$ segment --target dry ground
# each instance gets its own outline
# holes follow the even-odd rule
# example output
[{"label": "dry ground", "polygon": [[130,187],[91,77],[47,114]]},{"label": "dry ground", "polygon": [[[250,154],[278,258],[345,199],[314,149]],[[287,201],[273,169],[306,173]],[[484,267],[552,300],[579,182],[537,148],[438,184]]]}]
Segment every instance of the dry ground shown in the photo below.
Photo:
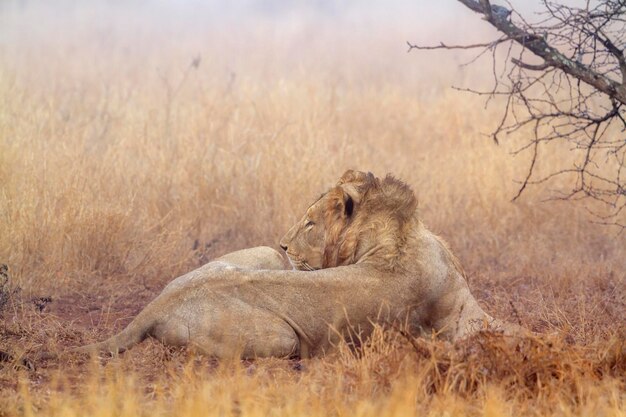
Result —
[{"label": "dry ground", "polygon": [[[626,416],[626,234],[593,224],[584,203],[539,202],[561,183],[531,189],[519,202],[509,202],[528,163],[524,156],[513,158],[509,152],[524,142],[524,131],[497,147],[484,134],[497,123],[497,105],[484,109],[480,99],[451,91],[445,85],[477,76],[443,55],[405,55],[402,44],[409,36],[399,25],[362,30],[304,19],[276,26],[274,21],[231,21],[203,28],[180,26],[179,18],[148,24],[137,14],[95,4],[61,16],[39,6],[2,9],[3,40],[0,44],[0,263],[9,265],[9,283],[0,282],[0,350],[18,356],[43,349],[59,349],[102,339],[123,327],[169,280],[227,251],[262,244],[273,246],[304,209],[347,168],[370,170],[379,175],[390,172],[412,184],[418,195],[424,222],[448,241],[467,271],[472,291],[489,313],[550,335],[514,342],[486,333],[453,346],[437,341],[409,340],[394,332],[379,332],[360,353],[341,348],[334,357],[297,362],[266,360],[250,363],[217,363],[148,341],[118,358],[105,361],[68,360],[39,363],[34,371],[0,363],[0,415],[96,415],[100,416],[169,415],[281,416],[306,415],[368,416],[399,415],[545,415]],[[547,149],[540,170],[554,169],[569,158],[560,149]],[[192,61],[199,53],[203,58],[197,67]]]}]

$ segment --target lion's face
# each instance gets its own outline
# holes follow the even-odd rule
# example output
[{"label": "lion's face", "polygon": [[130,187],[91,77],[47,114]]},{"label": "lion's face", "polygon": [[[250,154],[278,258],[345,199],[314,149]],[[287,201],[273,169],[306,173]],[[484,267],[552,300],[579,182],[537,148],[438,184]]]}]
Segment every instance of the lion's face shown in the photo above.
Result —
[{"label": "lion's face", "polygon": [[[354,238],[345,243],[346,233],[356,217],[357,206],[367,188],[362,186],[375,180],[372,174],[353,171],[347,171],[337,185],[324,194],[308,208],[302,219],[295,224],[280,241],[280,246],[286,253],[294,268],[301,270],[313,270],[337,266],[343,263],[349,257],[353,262],[356,245]],[[339,242],[348,244],[342,246],[342,253],[347,255],[340,259],[338,248]]]},{"label": "lion's face", "polygon": [[301,270],[313,270],[351,264],[369,259],[370,262],[392,264],[399,254],[398,245],[402,244],[406,230],[405,225],[412,219],[416,209],[417,201],[413,192],[406,184],[390,176],[380,179],[370,173],[348,170],[340,179],[338,183],[308,208],[302,219],[293,226],[281,240],[280,245],[288,256],[294,268]]},{"label": "lion's face", "polygon": [[323,268],[323,261],[325,234],[325,221],[323,213],[325,205],[325,194],[308,208],[305,214],[286,234],[280,241],[280,246],[286,253],[293,267],[299,270],[314,270]]}]

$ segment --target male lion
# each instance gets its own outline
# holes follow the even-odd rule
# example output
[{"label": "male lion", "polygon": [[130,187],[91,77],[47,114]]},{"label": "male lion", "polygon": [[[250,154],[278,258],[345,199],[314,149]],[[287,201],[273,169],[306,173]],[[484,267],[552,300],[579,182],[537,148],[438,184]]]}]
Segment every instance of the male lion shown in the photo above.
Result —
[{"label": "male lion", "polygon": [[499,324],[481,309],[471,294],[456,260],[441,240],[425,228],[416,213],[417,202],[413,192],[406,184],[390,176],[380,180],[369,173],[347,171],[337,184],[310,206],[303,217],[280,242],[296,270],[280,270],[276,252],[268,248],[252,262],[241,262],[237,256],[227,255],[175,280],[120,333],[103,342],[79,348],[80,352],[97,351],[120,353],[150,335],[169,345],[187,345],[202,353],[217,357],[309,357],[326,353],[342,338],[356,332],[360,338],[368,336],[375,323],[400,322],[415,334],[437,332],[452,341],[488,325]]},{"label": "male lion", "polygon": [[[413,333],[426,335],[435,333],[453,341],[482,329],[500,330],[510,334],[524,331],[519,326],[495,319],[483,311],[471,293],[458,259],[452,254],[443,240],[425,228],[417,214],[417,198],[408,185],[390,175],[381,180],[370,173],[348,170],[340,179],[337,185],[325,194],[309,208],[303,218],[291,228],[281,240],[280,245],[287,255],[293,267],[300,270],[313,271],[329,268],[338,276],[360,271],[365,279],[354,287],[356,298],[362,293],[370,295],[373,302],[364,302],[364,306],[381,307],[378,319],[403,319]],[[354,264],[349,273],[344,266]],[[351,323],[359,323],[350,315]]]}]

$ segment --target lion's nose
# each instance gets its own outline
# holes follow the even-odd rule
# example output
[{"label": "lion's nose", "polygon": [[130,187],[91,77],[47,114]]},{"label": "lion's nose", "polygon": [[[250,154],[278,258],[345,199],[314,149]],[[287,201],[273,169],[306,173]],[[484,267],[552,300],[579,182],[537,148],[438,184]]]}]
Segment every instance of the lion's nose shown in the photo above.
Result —
[{"label": "lion's nose", "polygon": [[285,252],[287,251],[288,247],[288,246],[281,243],[280,246]]}]

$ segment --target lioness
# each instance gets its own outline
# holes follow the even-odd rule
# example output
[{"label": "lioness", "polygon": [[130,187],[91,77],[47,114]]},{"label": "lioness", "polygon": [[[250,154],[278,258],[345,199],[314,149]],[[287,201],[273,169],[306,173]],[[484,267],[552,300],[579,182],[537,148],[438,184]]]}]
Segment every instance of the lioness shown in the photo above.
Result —
[{"label": "lioness", "polygon": [[415,334],[435,332],[453,340],[486,326],[501,325],[482,310],[470,292],[456,260],[441,240],[424,227],[416,212],[417,201],[413,192],[406,184],[390,176],[380,179],[369,173],[346,171],[337,184],[311,205],[304,216],[280,242],[296,270],[277,270],[278,262],[263,263],[265,256],[274,259],[276,254],[268,252],[250,264],[225,257],[176,279],[120,333],[103,342],[79,348],[83,353],[93,350],[117,353],[127,349],[150,335],[169,345],[188,345],[201,352],[216,357],[306,357],[325,354],[343,337],[355,332],[364,338],[371,332],[373,324],[399,321]]}]

